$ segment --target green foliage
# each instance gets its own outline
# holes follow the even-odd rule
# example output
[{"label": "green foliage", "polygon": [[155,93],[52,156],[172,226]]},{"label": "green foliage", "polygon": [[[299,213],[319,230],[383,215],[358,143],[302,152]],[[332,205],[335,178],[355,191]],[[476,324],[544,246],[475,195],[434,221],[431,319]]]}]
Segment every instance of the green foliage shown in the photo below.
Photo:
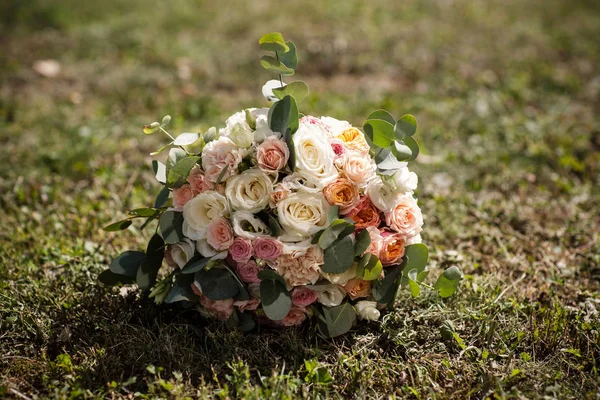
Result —
[{"label": "green foliage", "polygon": [[278,88],[273,89],[273,92],[277,98],[282,99],[286,96],[290,96],[294,98],[297,104],[301,102],[308,96],[309,92],[308,87],[305,82],[301,81],[295,81],[285,85],[284,87]]},{"label": "green foliage", "polygon": [[125,251],[118,256],[112,261],[110,265],[110,269],[113,273],[126,276],[135,277],[137,273],[138,268],[146,258],[146,254],[144,252],[136,251]]},{"label": "green foliage", "polygon": [[175,276],[175,280],[172,286],[168,292],[168,294],[164,300],[165,303],[170,304],[182,301],[195,301],[197,297],[193,292],[191,286],[193,283],[193,277],[194,276],[190,275],[179,274]]},{"label": "green foliage", "polygon": [[452,266],[444,271],[444,273],[439,277],[434,286],[442,298],[451,297],[455,292],[459,283],[463,278],[463,274],[458,267]]},{"label": "green foliage", "polygon": [[273,271],[267,270],[260,271],[258,276],[261,280],[260,285],[260,289],[261,303],[264,311],[268,318],[275,321],[283,319],[288,313],[291,308],[292,303],[290,294],[287,290],[285,282],[283,278]]},{"label": "green foliage", "polygon": [[159,220],[159,228],[162,236],[166,244],[175,244],[181,242],[184,238],[182,230],[183,220],[183,214],[180,212],[169,210],[162,214]]},{"label": "green foliage", "polygon": [[200,138],[200,134],[198,133],[183,133],[179,135],[178,135],[173,142],[173,145],[181,146],[190,145],[194,143]]},{"label": "green foliage", "polygon": [[372,294],[376,301],[383,304],[387,304],[393,301],[396,295],[399,286],[401,282],[402,272],[405,265],[403,262],[403,264],[390,267],[386,269],[384,278],[376,281],[372,288]]},{"label": "green foliage", "polygon": [[190,171],[198,161],[201,158],[197,156],[187,156],[177,160],[175,164],[168,169],[167,178],[167,187],[174,188],[180,187],[185,183]]},{"label": "green foliage", "polygon": [[259,44],[262,49],[269,51],[284,53],[289,51],[290,49],[283,38],[282,34],[277,32],[273,32],[268,34],[263,35],[259,40]]},{"label": "green foliage", "polygon": [[383,268],[382,264],[378,257],[370,253],[366,253],[361,259],[359,263],[357,268],[356,277],[363,280],[372,281],[380,278]]},{"label": "green foliage", "polygon": [[109,232],[113,232],[127,229],[132,223],[133,222],[129,219],[125,219],[127,220],[123,220],[112,223],[104,227],[103,230]]},{"label": "green foliage", "polygon": [[136,281],[140,289],[144,291],[148,290],[155,284],[160,267],[161,267],[164,256],[165,249],[165,245],[164,241],[160,235],[154,233],[148,244],[146,252],[146,259],[141,264],[137,271],[136,277]]},{"label": "green foliage", "polygon": [[286,76],[290,76],[294,74],[294,69],[289,68],[278,59],[274,57],[265,55],[261,57],[260,62],[262,66],[266,69],[274,71],[282,75]]},{"label": "green foliage", "polygon": [[369,233],[366,229],[364,229],[356,236],[356,240],[354,248],[354,254],[355,256],[359,256],[363,254],[367,249],[371,243],[371,241]]},{"label": "green foliage", "polygon": [[349,236],[345,236],[324,250],[324,263],[321,267],[324,272],[328,273],[339,274],[345,272],[352,264],[354,260],[354,247],[351,239]]},{"label": "green foliage", "polygon": [[[280,60],[284,65],[293,70],[297,68],[298,59],[296,45],[292,42],[287,40],[286,45],[288,46],[289,50],[283,53],[277,52]],[[302,100],[298,100],[299,103]]]},{"label": "green foliage", "polygon": [[344,302],[338,306],[332,307],[322,307],[317,311],[318,319],[318,329],[321,334],[322,335],[329,338],[337,337],[346,333],[351,329],[356,319],[356,312],[353,306],[349,302]]},{"label": "green foliage", "polygon": [[157,160],[152,160],[152,165],[155,176],[158,182],[165,184],[166,182],[166,166],[161,162]]},{"label": "green foliage", "polygon": [[239,291],[238,282],[227,268],[216,267],[208,270],[202,269],[195,273],[194,280],[199,286],[203,294],[212,300],[223,300],[231,298],[237,295]]},{"label": "green foliage", "polygon": [[109,268],[98,275],[98,280],[105,285],[109,286],[113,286],[125,284],[129,284],[135,282],[135,278],[129,276],[117,274],[113,272]]},{"label": "green foliage", "polygon": [[273,104],[269,111],[268,118],[270,128],[275,132],[279,132],[285,135],[288,131],[293,134],[299,128],[299,120],[297,104],[293,97],[288,95],[279,101]]},{"label": "green foliage", "polygon": [[321,249],[326,249],[339,239],[349,235],[354,232],[354,225],[343,219],[336,219],[321,233],[318,239],[318,244]]}]

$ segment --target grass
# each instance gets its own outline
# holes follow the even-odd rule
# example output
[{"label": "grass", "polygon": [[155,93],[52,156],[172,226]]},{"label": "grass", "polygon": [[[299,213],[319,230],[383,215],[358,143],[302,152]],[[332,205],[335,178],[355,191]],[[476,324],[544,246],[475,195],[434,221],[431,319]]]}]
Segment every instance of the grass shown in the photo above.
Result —
[{"label": "grass", "polygon": [[[30,398],[298,398],[597,398],[600,351],[600,71],[600,9],[596,2],[579,0],[475,1],[331,1],[220,3],[181,1],[106,0],[99,2],[33,0],[26,3],[10,0],[0,4],[0,226],[0,396]],[[99,228],[123,215],[124,208],[147,205],[157,191],[147,154],[158,146],[159,139],[142,135],[140,126],[170,113],[177,130],[205,129],[245,106],[263,105],[259,87],[271,76],[258,65],[258,37],[275,29],[296,42],[301,52],[299,74],[312,91],[301,112],[345,118],[359,126],[371,110],[384,107],[397,116],[410,112],[417,116],[423,155],[413,167],[421,178],[418,196],[426,218],[425,242],[430,246],[434,276],[449,265],[458,265],[467,275],[456,296],[444,301],[429,293],[414,301],[406,292],[399,297],[396,310],[379,322],[332,340],[322,340],[305,328],[244,334],[231,330],[188,311],[166,306],[157,307],[134,291],[99,287],[95,277],[120,250],[143,246],[147,233],[131,228],[126,234],[107,234]],[[41,76],[32,69],[36,60],[56,59],[62,68],[55,78]]]}]

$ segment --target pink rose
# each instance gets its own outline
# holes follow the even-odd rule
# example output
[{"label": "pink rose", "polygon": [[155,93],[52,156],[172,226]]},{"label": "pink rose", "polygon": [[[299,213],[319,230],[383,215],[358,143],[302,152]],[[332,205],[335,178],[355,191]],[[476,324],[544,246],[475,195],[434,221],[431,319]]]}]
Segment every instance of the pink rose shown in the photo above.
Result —
[{"label": "pink rose", "polygon": [[257,265],[255,261],[251,260],[245,263],[241,263],[237,265],[236,269],[241,280],[248,283],[258,283],[261,281],[256,274],[263,269]]},{"label": "pink rose", "polygon": [[260,304],[261,300],[258,298],[250,298],[249,300],[241,301],[237,301],[232,304],[238,308],[240,312],[243,312],[247,310],[250,311],[256,310]]},{"label": "pink rose", "polygon": [[336,159],[340,158],[344,156],[346,152],[346,148],[341,140],[337,139],[332,139],[330,142],[332,148]]},{"label": "pink rose", "polygon": [[384,266],[391,265],[396,263],[404,256],[405,250],[405,242],[401,235],[397,233],[393,232],[381,232],[382,242],[379,255],[380,260]]},{"label": "pink rose", "polygon": [[360,230],[370,226],[377,227],[380,223],[380,219],[379,210],[375,207],[370,199],[366,196],[362,196],[355,207],[350,210],[346,215],[351,218],[355,221],[355,229]]},{"label": "pink rose", "polygon": [[317,292],[314,291],[306,287],[302,286],[298,286],[293,289],[291,293],[292,300],[293,304],[297,306],[304,307],[308,306],[316,301],[318,297]]},{"label": "pink rose", "polygon": [[370,243],[368,247],[364,253],[370,253],[379,257],[380,252],[383,245],[383,238],[378,228],[371,226],[365,228],[369,234],[370,239]]},{"label": "pink rose", "polygon": [[282,253],[283,249],[283,244],[278,240],[274,238],[268,237],[258,237],[253,241],[254,255],[258,258],[269,260],[274,260],[279,257]]},{"label": "pink rose", "polygon": [[248,261],[251,257],[253,253],[252,252],[252,242],[248,239],[237,237],[239,238],[235,238],[232,244],[229,249],[229,253],[234,261],[244,263]]},{"label": "pink rose", "polygon": [[276,172],[284,168],[289,158],[289,150],[286,144],[282,141],[273,136],[270,136],[262,143],[257,148],[257,152],[256,154],[259,168],[265,172]]},{"label": "pink rose", "polygon": [[325,130],[329,132],[330,130],[328,126],[320,119],[313,116],[305,116],[301,118],[300,117],[299,123],[306,123],[312,125],[316,125],[323,128]]},{"label": "pink rose", "polygon": [[189,184],[185,184],[180,187],[173,190],[173,204],[175,208],[182,209],[185,204],[194,197],[194,192]]},{"label": "pink rose", "polygon": [[276,208],[278,203],[288,197],[292,193],[287,184],[283,183],[279,183],[274,189],[274,190],[269,193],[270,198],[269,201],[269,206],[272,208]]},{"label": "pink rose", "polygon": [[221,320],[226,320],[230,318],[233,313],[235,309],[234,304],[234,299],[232,298],[224,300],[212,300],[205,296],[197,285],[194,282],[191,286],[194,293],[200,297],[200,304],[209,311],[209,313],[215,316]]},{"label": "pink rose", "polygon": [[300,307],[295,305],[293,305],[288,313],[282,320],[278,321],[280,325],[287,326],[291,326],[300,325],[307,317],[307,313],[304,307]]},{"label": "pink rose", "polygon": [[421,211],[417,204],[416,200],[410,195],[404,195],[399,198],[399,202],[397,204],[392,210],[385,213],[386,224],[401,235],[406,239],[412,238],[420,233],[422,229],[423,221]]},{"label": "pink rose", "polygon": [[205,176],[203,172],[198,165],[195,165],[190,172],[189,177],[188,175],[187,181],[190,185],[195,195],[197,195],[209,190],[214,190],[214,184],[208,181]]},{"label": "pink rose", "polygon": [[208,244],[216,250],[221,251],[228,249],[232,245],[234,241],[233,231],[231,226],[227,219],[223,217],[217,217],[211,221],[207,228],[207,232],[206,232]]},{"label": "pink rose", "polygon": [[202,165],[204,169],[206,178],[211,182],[216,182],[224,169],[227,168],[222,177],[223,181],[236,174],[238,166],[241,162],[243,157],[242,153],[236,144],[230,139],[226,137],[221,137],[217,140],[213,140],[204,147],[202,154]]}]

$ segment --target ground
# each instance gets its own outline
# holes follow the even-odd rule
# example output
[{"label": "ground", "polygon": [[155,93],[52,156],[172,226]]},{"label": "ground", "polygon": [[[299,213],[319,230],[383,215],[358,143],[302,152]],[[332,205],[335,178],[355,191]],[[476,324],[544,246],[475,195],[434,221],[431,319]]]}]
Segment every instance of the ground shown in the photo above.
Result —
[{"label": "ground", "polygon": [[[0,5],[0,315],[0,394],[12,398],[164,398],[201,397],[238,398],[470,398],[597,398],[599,389],[600,330],[600,6],[594,0],[356,1],[149,1],[5,0]],[[397,117],[410,112],[418,118],[422,156],[411,166],[420,176],[419,201],[425,215],[424,241],[430,246],[432,276],[455,264],[466,273],[457,295],[445,300],[428,291],[416,300],[403,291],[392,314],[334,340],[324,340],[306,328],[243,334],[174,307],[157,306],[134,290],[102,287],[95,277],[120,250],[141,248],[150,233],[133,227],[123,233],[103,233],[101,227],[124,216],[125,208],[149,205],[159,188],[151,173],[149,153],[161,143],[158,137],[142,135],[141,126],[170,113],[176,132],[204,130],[244,107],[267,106],[259,89],[272,75],[260,68],[257,38],[275,29],[297,43],[301,55],[297,74],[312,89],[300,112],[344,118],[360,126],[370,111],[384,107]],[[55,60],[61,69],[54,71],[39,60]]]}]

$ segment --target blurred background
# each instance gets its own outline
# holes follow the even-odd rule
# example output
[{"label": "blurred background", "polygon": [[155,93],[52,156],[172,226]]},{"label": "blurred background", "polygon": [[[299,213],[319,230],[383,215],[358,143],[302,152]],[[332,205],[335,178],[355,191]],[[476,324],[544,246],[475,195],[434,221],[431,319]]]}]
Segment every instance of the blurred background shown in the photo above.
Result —
[{"label": "blurred background", "polygon": [[[412,167],[420,176],[419,202],[426,216],[424,238],[432,250],[431,269],[457,264],[468,274],[458,304],[483,304],[501,293],[521,304],[542,304],[546,309],[524,309],[525,320],[497,309],[504,332],[499,340],[515,344],[512,350],[530,352],[534,359],[498,360],[508,370],[511,362],[522,362],[539,371],[566,368],[564,363],[582,362],[588,370],[599,360],[598,346],[564,309],[590,301],[598,305],[600,202],[600,2],[593,0],[481,0],[365,1],[355,0],[255,1],[51,0],[1,0],[0,5],[0,161],[0,288],[5,291],[0,307],[3,314],[1,376],[9,384],[36,394],[50,390],[52,378],[65,376],[56,358],[66,353],[82,387],[96,388],[119,376],[117,366],[132,366],[122,379],[138,374],[151,362],[185,370],[199,355],[186,352],[190,335],[169,331],[179,342],[166,348],[163,328],[155,324],[155,311],[141,311],[133,299],[96,285],[95,276],[118,251],[143,245],[146,233],[133,228],[121,235],[103,233],[99,228],[124,216],[123,208],[149,205],[159,189],[151,171],[149,153],[165,142],[157,135],[144,137],[141,127],[170,113],[174,134],[222,125],[227,116],[243,108],[269,106],[260,93],[263,83],[275,77],[260,66],[259,37],[274,30],[296,43],[300,59],[296,78],[306,81],[312,93],[299,107],[306,114],[334,116],[360,126],[371,111],[384,107],[397,118],[408,112],[417,117],[422,154]],[[492,382],[498,375],[484,365],[464,367],[462,359],[431,379],[422,378],[418,391],[467,388],[482,384],[471,368],[481,368]],[[569,343],[533,338],[527,320],[547,321],[563,314]],[[477,345],[480,323],[466,315],[457,332]],[[534,361],[566,346],[585,355],[574,361],[562,356],[541,366]],[[314,352],[307,346],[284,357],[290,365],[299,365]],[[348,394],[377,389],[377,381],[354,388],[345,385]],[[119,348],[124,336],[134,333],[144,338]],[[241,357],[252,365],[259,365],[259,352]],[[214,357],[232,357],[228,350],[217,345]],[[533,387],[548,378],[541,374],[526,381]],[[195,377],[212,374],[196,363]],[[268,376],[271,364],[256,368]],[[447,381],[448,371],[463,379]],[[243,337],[228,343],[243,347]],[[326,354],[318,360],[337,364]],[[225,366],[212,371],[222,378]],[[584,379],[583,387],[594,387]]]}]

